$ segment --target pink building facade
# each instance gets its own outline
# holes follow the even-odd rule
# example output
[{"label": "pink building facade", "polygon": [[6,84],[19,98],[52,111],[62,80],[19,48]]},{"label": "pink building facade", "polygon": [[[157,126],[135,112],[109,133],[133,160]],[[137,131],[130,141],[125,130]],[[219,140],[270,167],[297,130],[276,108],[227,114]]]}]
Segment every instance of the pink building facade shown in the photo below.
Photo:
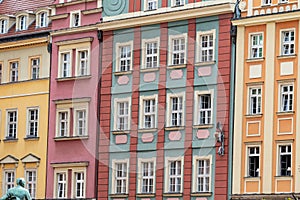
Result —
[{"label": "pink building facade", "polygon": [[99,114],[97,104],[98,100],[99,64],[99,45],[98,32],[95,24],[100,21],[102,5],[100,1],[71,1],[55,0],[54,10],[55,14],[51,16],[53,31],[51,35],[52,44],[50,89],[49,112],[48,162],[47,169],[47,179],[46,198],[71,198],[75,199],[82,198],[95,198],[97,186],[96,180],[97,158],[97,130],[98,125],[97,120]]}]

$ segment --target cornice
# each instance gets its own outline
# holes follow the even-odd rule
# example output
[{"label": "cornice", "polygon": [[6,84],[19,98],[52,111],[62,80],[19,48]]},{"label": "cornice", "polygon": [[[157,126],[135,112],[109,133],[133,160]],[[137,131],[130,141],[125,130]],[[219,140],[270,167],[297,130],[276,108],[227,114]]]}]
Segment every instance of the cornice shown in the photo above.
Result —
[{"label": "cornice", "polygon": [[24,46],[39,45],[37,44],[47,43],[48,41],[48,37],[45,37],[41,38],[36,38],[19,41],[15,41],[11,42],[0,43],[0,50],[4,50],[4,49],[20,47]]},{"label": "cornice", "polygon": [[295,11],[287,12],[283,13],[269,14],[257,16],[249,17],[242,18],[237,20],[232,20],[232,24],[236,26],[251,26],[261,24],[265,24],[273,22],[282,22],[295,20],[299,20],[300,16],[300,10]]},{"label": "cornice", "polygon": [[55,31],[50,33],[52,37],[53,36],[56,36],[68,34],[72,34],[84,32],[95,31],[98,29],[94,23],[93,25],[83,26],[71,28],[63,29]]},{"label": "cornice", "polygon": [[91,2],[96,0],[76,0],[78,1],[73,1],[57,4],[56,3],[55,7],[61,7],[73,5],[82,3],[87,2]]},{"label": "cornice", "polygon": [[68,13],[64,14],[62,14],[50,16],[48,17],[52,20],[63,19],[68,17]]},{"label": "cornice", "polygon": [[102,12],[102,8],[95,8],[97,9],[83,10],[82,13],[84,15],[94,14]]}]

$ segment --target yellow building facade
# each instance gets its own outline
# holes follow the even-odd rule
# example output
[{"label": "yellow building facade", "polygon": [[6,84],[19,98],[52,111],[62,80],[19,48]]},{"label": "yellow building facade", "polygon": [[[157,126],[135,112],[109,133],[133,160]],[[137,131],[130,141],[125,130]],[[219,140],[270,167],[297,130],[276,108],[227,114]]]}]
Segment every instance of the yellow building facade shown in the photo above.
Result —
[{"label": "yellow building facade", "polygon": [[48,117],[49,84],[50,54],[47,50],[48,40],[48,33],[32,39],[24,39],[16,41],[1,41],[0,46],[0,75],[1,79],[0,90],[0,187],[0,195],[3,195],[9,188],[14,186],[16,178],[23,177],[26,179],[26,186],[29,190],[33,198],[45,198],[46,170],[46,165]]},{"label": "yellow building facade", "polygon": [[232,198],[237,199],[243,196],[248,196],[254,199],[288,197],[297,196],[300,192],[300,108],[297,104],[300,99],[300,75],[299,64],[300,47],[299,39],[300,13],[300,1],[296,0],[248,0],[240,2],[239,7],[242,12],[240,18],[232,21],[233,25],[237,26],[237,43],[235,91],[233,169]]}]

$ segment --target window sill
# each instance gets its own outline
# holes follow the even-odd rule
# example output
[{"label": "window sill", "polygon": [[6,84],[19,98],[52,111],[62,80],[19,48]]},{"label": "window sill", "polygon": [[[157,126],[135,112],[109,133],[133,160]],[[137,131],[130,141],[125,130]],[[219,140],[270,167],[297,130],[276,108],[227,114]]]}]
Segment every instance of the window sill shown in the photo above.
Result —
[{"label": "window sill", "polygon": [[138,132],[143,133],[152,132],[156,132],[157,130],[157,128],[145,128],[141,129],[138,129]]},{"label": "window sill", "polygon": [[28,136],[23,139],[26,141],[34,141],[39,140],[39,137],[36,137]]},{"label": "window sill", "polygon": [[289,111],[283,112],[285,111],[279,111],[281,112],[277,112],[275,113],[279,116],[286,115],[292,115],[296,113],[293,111]]},{"label": "window sill", "polygon": [[213,128],[213,124],[204,124],[202,125],[193,125],[193,128],[196,129],[204,129]]},{"label": "window sill", "polygon": [[127,75],[132,74],[132,73],[131,69],[130,71],[122,71],[114,72],[114,75],[117,76]]},{"label": "window sill", "polygon": [[198,62],[194,64],[196,67],[201,66],[214,65],[216,64],[216,61],[211,61],[207,62]]},{"label": "window sill", "polygon": [[297,54],[292,54],[288,55],[282,55],[276,57],[279,59],[285,59],[292,58],[296,58]]},{"label": "window sill", "polygon": [[280,179],[293,178],[293,175],[287,176],[289,175],[284,176],[282,175],[278,175],[274,177],[277,179]]},{"label": "window sill", "polygon": [[247,118],[260,118],[264,115],[262,114],[248,114],[244,116]]},{"label": "window sill", "polygon": [[212,192],[195,192],[190,195],[193,197],[205,197],[212,196]]},{"label": "window sill", "polygon": [[181,64],[179,65],[169,65],[168,64],[167,69],[177,69],[186,68],[186,64]]},{"label": "window sill", "polygon": [[79,76],[65,77],[60,77],[55,79],[59,82],[62,81],[74,80],[81,79],[87,79],[91,78],[91,75],[87,75],[85,76]]},{"label": "window sill", "polygon": [[186,128],[183,126],[172,126],[170,127],[165,127],[165,130],[168,131],[182,130]]},{"label": "window sill", "polygon": [[140,69],[140,72],[143,73],[150,72],[159,71],[159,67],[154,67],[156,68],[146,68]]},{"label": "window sill", "polygon": [[55,137],[54,139],[55,141],[59,141],[74,140],[82,140],[90,138],[87,136],[71,136],[69,137]]},{"label": "window sill", "polygon": [[128,134],[131,132],[128,130],[116,130],[111,132],[113,133],[111,134],[116,135]]},{"label": "window sill", "polygon": [[148,198],[155,197],[155,193],[139,193],[135,195],[137,196],[136,197],[143,198],[150,197]]},{"label": "window sill", "polygon": [[7,138],[3,139],[3,142],[17,142],[19,140],[16,138]]},{"label": "window sill", "polygon": [[184,6],[184,4],[180,5],[172,5],[171,7],[173,8],[180,7]]},{"label": "window sill", "polygon": [[163,193],[163,197],[181,197],[184,195],[181,193]]},{"label": "window sill", "polygon": [[244,179],[258,180],[261,178],[260,176],[254,177],[249,176],[245,176]]},{"label": "window sill", "polygon": [[263,61],[266,59],[263,57],[259,58],[250,58],[246,59],[247,64],[249,62],[258,62]]},{"label": "window sill", "polygon": [[128,196],[128,194],[109,194],[110,197],[115,198],[127,198]]}]

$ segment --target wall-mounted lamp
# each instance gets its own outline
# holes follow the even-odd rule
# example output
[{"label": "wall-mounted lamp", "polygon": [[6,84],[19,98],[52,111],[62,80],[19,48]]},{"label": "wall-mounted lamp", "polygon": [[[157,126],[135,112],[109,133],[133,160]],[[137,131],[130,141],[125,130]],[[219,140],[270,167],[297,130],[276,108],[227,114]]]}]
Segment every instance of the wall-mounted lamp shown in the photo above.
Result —
[{"label": "wall-mounted lamp", "polygon": [[221,143],[221,145],[218,149],[218,154],[221,156],[223,156],[225,152],[225,150],[224,145],[225,147],[224,141],[225,137],[224,139],[224,133],[222,125],[221,125],[219,121],[216,126],[215,139],[216,137],[217,142]]}]

